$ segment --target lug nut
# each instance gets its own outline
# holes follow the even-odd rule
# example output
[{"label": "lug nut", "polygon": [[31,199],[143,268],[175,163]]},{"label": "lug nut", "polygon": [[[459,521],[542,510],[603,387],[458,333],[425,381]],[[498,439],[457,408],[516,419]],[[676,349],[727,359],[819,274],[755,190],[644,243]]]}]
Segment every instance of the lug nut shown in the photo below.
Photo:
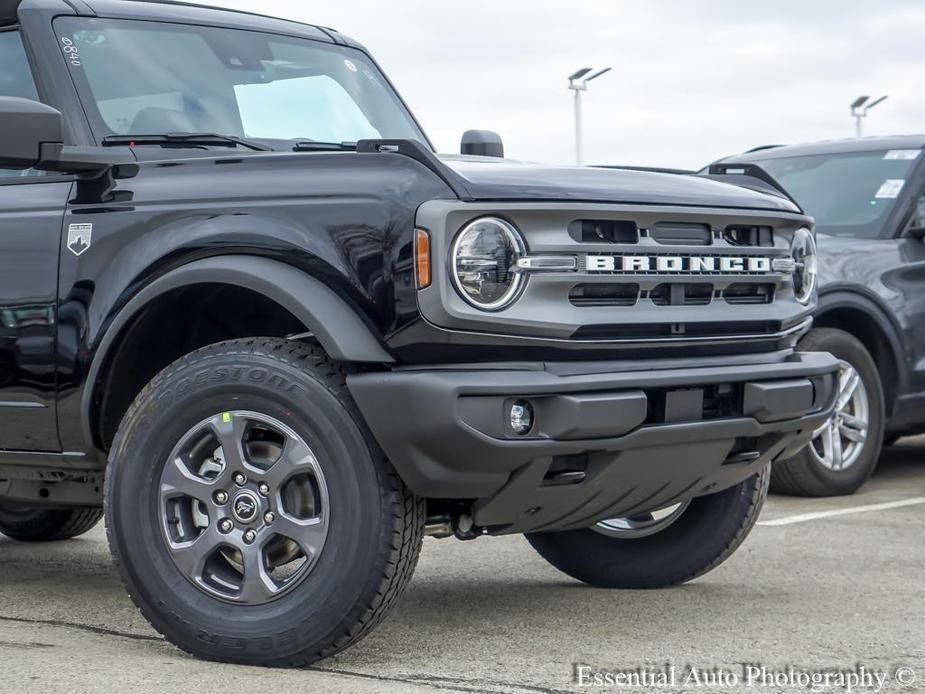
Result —
[{"label": "lug nut", "polygon": [[264,516],[264,520],[266,524],[270,524],[274,522],[275,518],[275,514],[271,511],[267,511]]},{"label": "lug nut", "polygon": [[265,496],[269,495],[270,491],[269,484],[263,482],[258,485],[258,490],[260,494]]},{"label": "lug nut", "polygon": [[257,534],[253,529],[248,529],[244,534],[244,541],[249,544],[254,542],[256,538]]},{"label": "lug nut", "polygon": [[234,525],[232,521],[228,519],[224,519],[219,522],[219,529],[224,533],[228,533],[232,531],[234,527]]},{"label": "lug nut", "polygon": [[242,486],[246,483],[247,479],[244,474],[239,472],[234,474],[233,478],[236,485]]},{"label": "lug nut", "polygon": [[228,496],[227,492],[219,490],[215,493],[214,498],[215,502],[220,505],[225,504],[228,500]]}]

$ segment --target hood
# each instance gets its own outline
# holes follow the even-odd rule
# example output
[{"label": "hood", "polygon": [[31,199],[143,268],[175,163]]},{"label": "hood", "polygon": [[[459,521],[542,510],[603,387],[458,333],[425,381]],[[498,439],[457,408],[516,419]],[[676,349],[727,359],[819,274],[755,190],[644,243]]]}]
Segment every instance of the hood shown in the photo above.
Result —
[{"label": "hood", "polygon": [[669,205],[754,209],[799,213],[799,209],[790,202],[782,198],[695,176],[627,170],[586,167],[552,166],[497,158],[450,155],[438,155],[441,162],[459,177],[459,182],[473,200],[565,200],[581,202]]}]

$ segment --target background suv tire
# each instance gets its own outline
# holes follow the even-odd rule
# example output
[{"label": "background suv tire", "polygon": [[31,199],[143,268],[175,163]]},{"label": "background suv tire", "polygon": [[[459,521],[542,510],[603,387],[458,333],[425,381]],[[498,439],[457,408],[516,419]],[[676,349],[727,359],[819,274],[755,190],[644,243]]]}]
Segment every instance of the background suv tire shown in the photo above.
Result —
[{"label": "background suv tire", "polygon": [[103,509],[96,507],[84,507],[63,509],[45,508],[12,503],[2,503],[0,507],[0,533],[13,539],[25,542],[44,542],[65,540],[85,534],[95,527],[103,515]]},{"label": "background suv tire", "polygon": [[810,331],[800,342],[798,350],[829,352],[847,364],[839,373],[839,397],[833,417],[814,434],[814,440],[792,458],[774,463],[772,470],[771,492],[815,497],[853,494],[874,472],[880,453],[884,434],[885,412],[883,389],[876,366],[870,354],[858,339],[846,332],[830,328],[818,328]]},{"label": "background suv tire", "polygon": [[715,568],[733,553],[749,533],[758,517],[768,490],[769,470],[765,467],[761,472],[733,487],[717,493],[696,498],[678,508],[679,512],[647,525],[643,519],[618,519],[603,522],[592,528],[555,532],[526,534],[526,538],[544,559],[567,575],[596,587],[635,589],[668,587],[689,581]]},{"label": "background suv tire", "polygon": [[331,655],[356,642],[384,617],[410,581],[420,551],[424,522],[424,501],[409,492],[371,438],[346,389],[342,369],[317,348],[283,340],[251,338],[212,345],[184,357],[157,376],[137,398],[123,420],[112,449],[106,492],[107,527],[112,551],[129,594],[153,626],[179,648],[203,658],[245,664],[300,666]]}]

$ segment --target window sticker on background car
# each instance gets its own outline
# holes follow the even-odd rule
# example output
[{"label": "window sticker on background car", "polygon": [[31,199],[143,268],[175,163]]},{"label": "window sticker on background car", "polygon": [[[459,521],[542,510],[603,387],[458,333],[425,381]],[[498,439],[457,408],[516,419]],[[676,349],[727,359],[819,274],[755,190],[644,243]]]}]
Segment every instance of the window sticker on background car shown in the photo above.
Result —
[{"label": "window sticker on background car", "polygon": [[884,198],[890,199],[897,198],[904,184],[905,180],[903,179],[886,179],[875,194],[875,198],[883,199]]},{"label": "window sticker on background car", "polygon": [[899,149],[895,150],[890,150],[883,156],[884,160],[913,160],[918,157],[920,150],[916,149]]}]

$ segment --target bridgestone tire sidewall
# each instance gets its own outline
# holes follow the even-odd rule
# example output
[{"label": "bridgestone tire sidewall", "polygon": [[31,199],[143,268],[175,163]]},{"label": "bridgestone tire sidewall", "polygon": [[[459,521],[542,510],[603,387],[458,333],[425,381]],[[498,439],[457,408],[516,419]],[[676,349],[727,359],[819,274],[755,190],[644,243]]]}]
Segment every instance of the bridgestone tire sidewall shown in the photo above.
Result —
[{"label": "bridgestone tire sidewall", "polygon": [[[326,633],[346,620],[376,569],[377,552],[383,532],[381,482],[362,433],[352,418],[331,391],[307,375],[258,355],[242,353],[239,357],[220,355],[189,363],[147,392],[113,453],[108,482],[111,530],[125,569],[137,591],[135,598],[158,631],[174,633],[176,640],[195,638],[198,650],[214,650],[214,655],[225,659],[236,650],[242,655],[264,651],[297,653],[324,639]],[[176,568],[167,550],[158,514],[158,488],[161,471],[173,447],[190,428],[210,417],[227,410],[249,410],[272,416],[298,432],[312,448],[323,470],[329,494],[330,516],[329,534],[319,559],[301,585],[273,602],[258,606],[233,605],[202,593]],[[234,634],[227,633],[228,618],[234,619]]]}]

